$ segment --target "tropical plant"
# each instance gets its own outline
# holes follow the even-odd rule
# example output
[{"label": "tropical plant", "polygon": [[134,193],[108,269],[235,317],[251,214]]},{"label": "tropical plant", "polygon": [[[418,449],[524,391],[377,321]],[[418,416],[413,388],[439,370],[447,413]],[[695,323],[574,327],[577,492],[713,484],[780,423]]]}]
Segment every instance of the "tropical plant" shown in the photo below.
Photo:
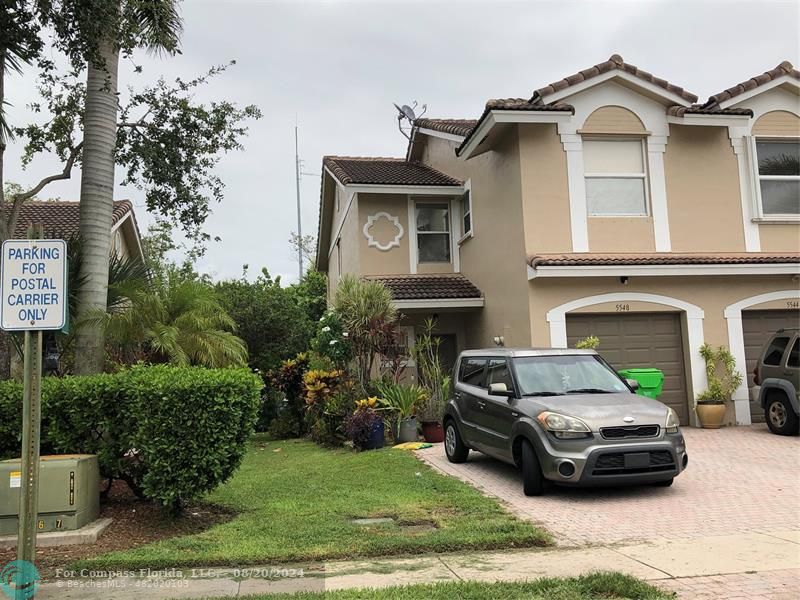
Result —
[{"label": "tropical plant", "polygon": [[600,339],[595,336],[589,336],[577,341],[575,345],[575,349],[597,349],[600,345]]},{"label": "tropical plant", "polygon": [[423,422],[439,422],[444,414],[445,406],[449,398],[451,378],[442,367],[439,357],[441,338],[435,335],[435,323],[434,319],[428,319],[425,323],[421,334],[417,336],[412,352],[417,367],[419,380],[427,395],[425,402],[420,406],[419,415]]},{"label": "tropical plant", "polygon": [[300,436],[306,433],[305,420],[306,395],[305,390],[304,377],[309,368],[309,357],[307,353],[300,353],[293,358],[282,361],[280,367],[264,375],[267,386],[262,394],[262,409],[258,425],[263,430],[267,430],[277,439]]},{"label": "tropical plant", "polygon": [[362,448],[367,445],[375,429],[382,420],[378,407],[378,402],[376,397],[369,398],[356,401],[356,409],[345,421],[344,425],[347,436],[353,443],[354,447],[358,448]]},{"label": "tropical plant", "polygon": [[[149,288],[132,293],[127,302],[109,312],[97,310],[84,319],[104,329],[108,338],[112,357],[117,363],[127,364],[136,360],[177,365],[200,365],[210,367],[243,366],[247,363],[247,348],[243,341],[234,335],[235,323],[223,308],[213,288],[202,281],[181,279],[162,286]],[[80,321],[79,330],[83,327],[84,321]]]},{"label": "tropical plant", "polygon": [[351,274],[345,274],[339,281],[333,301],[333,306],[340,319],[352,345],[356,361],[358,381],[363,391],[367,389],[375,359],[382,349],[395,342],[398,313],[393,303],[390,291],[379,281],[361,279]]},{"label": "tropical plant", "polygon": [[724,404],[730,401],[734,393],[742,383],[743,377],[741,373],[737,371],[735,358],[729,350],[722,345],[716,348],[704,343],[700,348],[700,353],[705,362],[708,388],[697,396],[697,404]]},{"label": "tropical plant", "polygon": [[376,386],[380,395],[379,399],[382,405],[395,412],[400,419],[406,419],[415,416],[418,409],[427,398],[427,392],[421,386],[415,385],[407,385],[391,382],[379,381]]}]

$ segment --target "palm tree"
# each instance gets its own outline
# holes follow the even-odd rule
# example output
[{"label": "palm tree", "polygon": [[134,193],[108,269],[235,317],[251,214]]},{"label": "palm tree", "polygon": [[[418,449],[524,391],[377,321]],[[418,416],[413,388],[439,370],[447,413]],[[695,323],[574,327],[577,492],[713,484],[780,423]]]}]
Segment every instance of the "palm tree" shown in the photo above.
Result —
[{"label": "palm tree", "polygon": [[23,64],[32,62],[38,55],[42,47],[42,42],[38,35],[40,25],[32,6],[25,0],[6,0],[0,14],[0,239],[7,239],[14,232],[6,230],[7,210],[13,210],[6,202],[3,174],[5,149],[8,139],[12,137],[12,130],[5,117],[5,108],[8,104],[5,98],[5,76],[10,72],[20,72]]},{"label": "palm tree", "polygon": [[121,363],[143,360],[149,362],[166,362],[182,366],[199,365],[211,367],[245,366],[248,358],[246,344],[233,334],[235,323],[224,309],[213,287],[201,281],[172,277],[165,284],[128,291],[124,289],[125,282],[121,282],[117,297],[126,299],[109,306],[108,312],[96,313],[87,318],[95,325],[105,330],[112,355]]},{"label": "palm tree", "polygon": [[[112,225],[114,178],[114,154],[117,136],[118,101],[117,97],[118,85],[117,76],[120,50],[128,50],[138,46],[156,52],[176,53],[183,24],[177,10],[178,0],[109,0],[104,6],[101,27],[94,22],[91,29],[99,38],[88,55],[87,89],[83,126],[84,132],[80,202],[80,232],[84,242],[81,270],[82,284],[78,292],[79,317],[106,308]],[[90,318],[76,334],[75,371],[79,374],[102,372],[104,359],[103,329],[92,324]]]}]

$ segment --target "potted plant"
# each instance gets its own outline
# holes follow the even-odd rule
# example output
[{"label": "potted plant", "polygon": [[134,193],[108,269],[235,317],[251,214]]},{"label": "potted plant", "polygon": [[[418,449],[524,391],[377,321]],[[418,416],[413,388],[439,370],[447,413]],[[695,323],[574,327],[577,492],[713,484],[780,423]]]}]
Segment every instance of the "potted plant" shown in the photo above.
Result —
[{"label": "potted plant", "polygon": [[427,397],[420,407],[419,414],[423,436],[426,442],[433,443],[444,442],[444,431],[442,425],[442,418],[449,395],[451,378],[445,375],[435,386],[433,390],[427,390]]},{"label": "potted plant", "polygon": [[417,409],[427,397],[425,390],[418,385],[406,385],[390,382],[378,382],[377,387],[381,396],[380,401],[387,409],[396,413],[398,418],[398,425],[396,439],[398,443],[417,441]]},{"label": "potted plant", "polygon": [[705,361],[708,384],[708,388],[697,397],[696,404],[696,412],[702,428],[718,429],[722,424],[726,413],[727,405],[731,400],[734,392],[743,381],[741,373],[737,371],[735,359],[728,349],[722,346],[715,349],[704,343],[699,352]]},{"label": "potted plant", "polygon": [[384,447],[384,423],[377,407],[377,398],[371,397],[364,400],[356,400],[356,410],[345,421],[345,430],[348,437],[358,449],[365,450],[378,449]]},{"label": "potted plant", "polygon": [[420,383],[427,393],[427,398],[420,407],[419,414],[422,424],[422,430],[425,441],[431,443],[442,442],[444,438],[444,432],[442,426],[442,419],[447,401],[450,395],[451,378],[443,369],[439,360],[439,347],[442,339],[433,334],[435,323],[433,319],[428,319],[425,324],[423,333],[417,337],[412,352],[417,368]]}]

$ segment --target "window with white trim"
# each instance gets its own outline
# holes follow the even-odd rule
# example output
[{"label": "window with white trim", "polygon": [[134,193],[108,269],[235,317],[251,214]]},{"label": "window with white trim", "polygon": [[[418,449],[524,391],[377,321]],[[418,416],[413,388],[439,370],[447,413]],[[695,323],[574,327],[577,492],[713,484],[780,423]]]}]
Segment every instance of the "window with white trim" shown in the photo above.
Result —
[{"label": "window with white trim", "polygon": [[472,234],[472,212],[471,191],[467,189],[461,198],[462,231],[462,236]]},{"label": "window with white trim", "polygon": [[800,215],[800,139],[781,139],[757,138],[755,143],[757,159],[757,170],[760,198],[760,206],[761,214],[768,217],[781,216],[785,215],[794,217]]},{"label": "window with white trim", "polygon": [[451,262],[450,218],[449,203],[430,203],[416,203],[417,259],[418,263],[443,262]]},{"label": "window with white trim", "polygon": [[647,176],[645,164],[644,139],[583,139],[583,152],[587,211],[590,216],[644,216],[648,215],[647,202]]}]

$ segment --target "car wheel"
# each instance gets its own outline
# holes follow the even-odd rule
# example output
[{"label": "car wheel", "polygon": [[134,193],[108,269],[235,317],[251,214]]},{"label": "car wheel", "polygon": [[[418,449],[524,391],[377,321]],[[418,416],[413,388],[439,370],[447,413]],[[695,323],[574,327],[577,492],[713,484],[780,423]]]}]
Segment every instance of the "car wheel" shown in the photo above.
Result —
[{"label": "car wheel", "polygon": [[796,435],[798,432],[798,418],[785,395],[781,394],[771,394],[768,398],[766,404],[765,416],[769,429],[774,433],[780,435]]},{"label": "car wheel", "polygon": [[534,449],[529,440],[522,440],[522,464],[523,488],[526,496],[540,496],[543,492],[544,483],[540,465]]},{"label": "car wheel", "polygon": [[462,463],[466,461],[470,450],[464,444],[453,419],[447,421],[445,428],[445,450],[447,458],[451,463]]},{"label": "car wheel", "polygon": [[670,477],[670,479],[663,481],[656,482],[654,485],[658,487],[670,487],[673,483],[674,479]]}]

